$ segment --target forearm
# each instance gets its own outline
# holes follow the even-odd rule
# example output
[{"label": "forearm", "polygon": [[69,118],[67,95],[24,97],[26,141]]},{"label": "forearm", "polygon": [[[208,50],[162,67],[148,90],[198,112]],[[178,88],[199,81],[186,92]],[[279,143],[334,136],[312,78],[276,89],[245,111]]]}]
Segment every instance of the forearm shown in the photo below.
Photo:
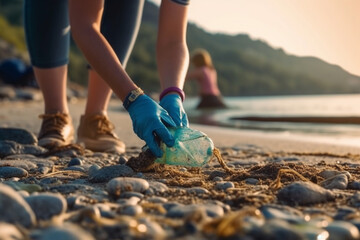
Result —
[{"label": "forearm", "polygon": [[169,87],[177,87],[182,89],[184,84],[189,62],[189,58],[188,49],[185,43],[181,42],[176,43],[170,43],[162,45],[160,44],[157,45],[157,60],[158,68],[160,79],[162,89],[165,89]]},{"label": "forearm", "polygon": [[70,10],[70,17],[73,37],[79,47],[90,64],[96,71],[109,85],[120,99],[124,100],[126,96],[129,92],[137,87],[132,81],[123,68],[115,53],[109,44],[100,32],[99,24],[92,21],[86,21],[86,16],[82,16],[83,13],[79,11],[72,13]]},{"label": "forearm", "polygon": [[157,44],[157,58],[158,70],[162,89],[165,89],[169,87],[176,87],[183,88],[189,62],[189,57],[188,48],[186,42],[187,13],[188,7],[168,0],[163,0],[160,7],[159,26]]}]

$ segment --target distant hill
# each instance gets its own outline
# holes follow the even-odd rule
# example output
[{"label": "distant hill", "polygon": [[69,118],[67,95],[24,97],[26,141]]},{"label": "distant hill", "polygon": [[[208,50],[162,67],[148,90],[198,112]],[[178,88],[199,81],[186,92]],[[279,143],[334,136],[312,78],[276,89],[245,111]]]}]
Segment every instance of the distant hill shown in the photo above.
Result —
[{"label": "distant hill", "polygon": [[[188,31],[188,45],[191,52],[196,48],[205,48],[211,53],[219,78],[219,85],[223,95],[232,96],[267,95],[314,94],[360,93],[360,77],[351,74],[338,66],[329,64],[319,58],[311,57],[300,57],[288,54],[283,49],[275,49],[264,41],[252,39],[248,34],[229,35],[220,33],[210,33],[189,22]],[[148,92],[158,91],[159,85],[155,59],[155,48],[158,14],[158,7],[152,3],[146,1],[141,29],[127,68],[130,75],[136,82]],[[85,61],[73,44],[71,53],[70,76],[72,81],[85,84],[86,79]],[[0,0],[0,18],[2,14],[14,25],[22,24],[19,15],[12,14],[19,11],[17,6],[21,0],[14,0],[10,1]],[[185,89],[188,94],[196,94],[197,88],[196,83],[186,83]]]}]

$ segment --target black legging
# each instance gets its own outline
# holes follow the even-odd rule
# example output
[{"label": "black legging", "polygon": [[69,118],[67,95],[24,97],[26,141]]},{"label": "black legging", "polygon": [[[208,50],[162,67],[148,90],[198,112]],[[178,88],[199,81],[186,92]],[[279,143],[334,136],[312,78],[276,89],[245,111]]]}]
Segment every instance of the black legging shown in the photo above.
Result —
[{"label": "black legging", "polygon": [[[68,0],[25,0],[24,11],[26,40],[31,60],[33,66],[41,68],[49,68],[61,66],[67,64],[69,60],[70,30],[68,7]],[[114,50],[123,66],[125,67],[135,41],[141,21],[144,0],[105,0],[104,9],[101,25],[101,31]]]}]

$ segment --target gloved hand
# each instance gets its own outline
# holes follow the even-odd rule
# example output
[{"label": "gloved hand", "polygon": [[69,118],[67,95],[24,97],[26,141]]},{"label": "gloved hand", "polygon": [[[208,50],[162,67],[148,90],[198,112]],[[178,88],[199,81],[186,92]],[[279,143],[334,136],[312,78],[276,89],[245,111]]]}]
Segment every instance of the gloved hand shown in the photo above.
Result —
[{"label": "gloved hand", "polygon": [[178,94],[168,94],[162,98],[159,104],[166,110],[173,120],[175,122],[176,126],[181,126],[188,127],[189,125],[187,115],[184,110],[181,98]]},{"label": "gloved hand", "polygon": [[176,125],[166,111],[158,104],[146,95],[141,95],[128,107],[128,111],[132,120],[134,132],[143,140],[144,140],[150,149],[153,154],[157,157],[161,157],[163,153],[158,144],[156,138],[157,137],[167,145],[167,146],[172,147],[175,141],[172,135],[168,130],[166,126],[175,127]]}]

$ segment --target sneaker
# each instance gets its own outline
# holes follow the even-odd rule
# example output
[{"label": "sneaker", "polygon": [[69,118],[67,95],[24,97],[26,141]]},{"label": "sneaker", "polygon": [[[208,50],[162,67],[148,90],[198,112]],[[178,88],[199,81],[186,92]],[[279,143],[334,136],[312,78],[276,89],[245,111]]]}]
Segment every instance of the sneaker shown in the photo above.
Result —
[{"label": "sneaker", "polygon": [[74,137],[74,130],[71,119],[69,115],[64,113],[56,113],[52,114],[45,114],[39,115],[39,118],[43,119],[39,135],[38,136],[38,145],[50,149],[56,147],[64,146],[69,144],[73,141]]},{"label": "sneaker", "polygon": [[89,149],[95,152],[103,152],[116,153],[120,154],[125,152],[125,144],[118,139],[117,135],[113,132],[114,126],[106,116],[101,114],[96,114],[92,115],[82,115],[80,120],[80,124],[77,133],[78,135],[77,142],[83,144],[85,148]]}]

